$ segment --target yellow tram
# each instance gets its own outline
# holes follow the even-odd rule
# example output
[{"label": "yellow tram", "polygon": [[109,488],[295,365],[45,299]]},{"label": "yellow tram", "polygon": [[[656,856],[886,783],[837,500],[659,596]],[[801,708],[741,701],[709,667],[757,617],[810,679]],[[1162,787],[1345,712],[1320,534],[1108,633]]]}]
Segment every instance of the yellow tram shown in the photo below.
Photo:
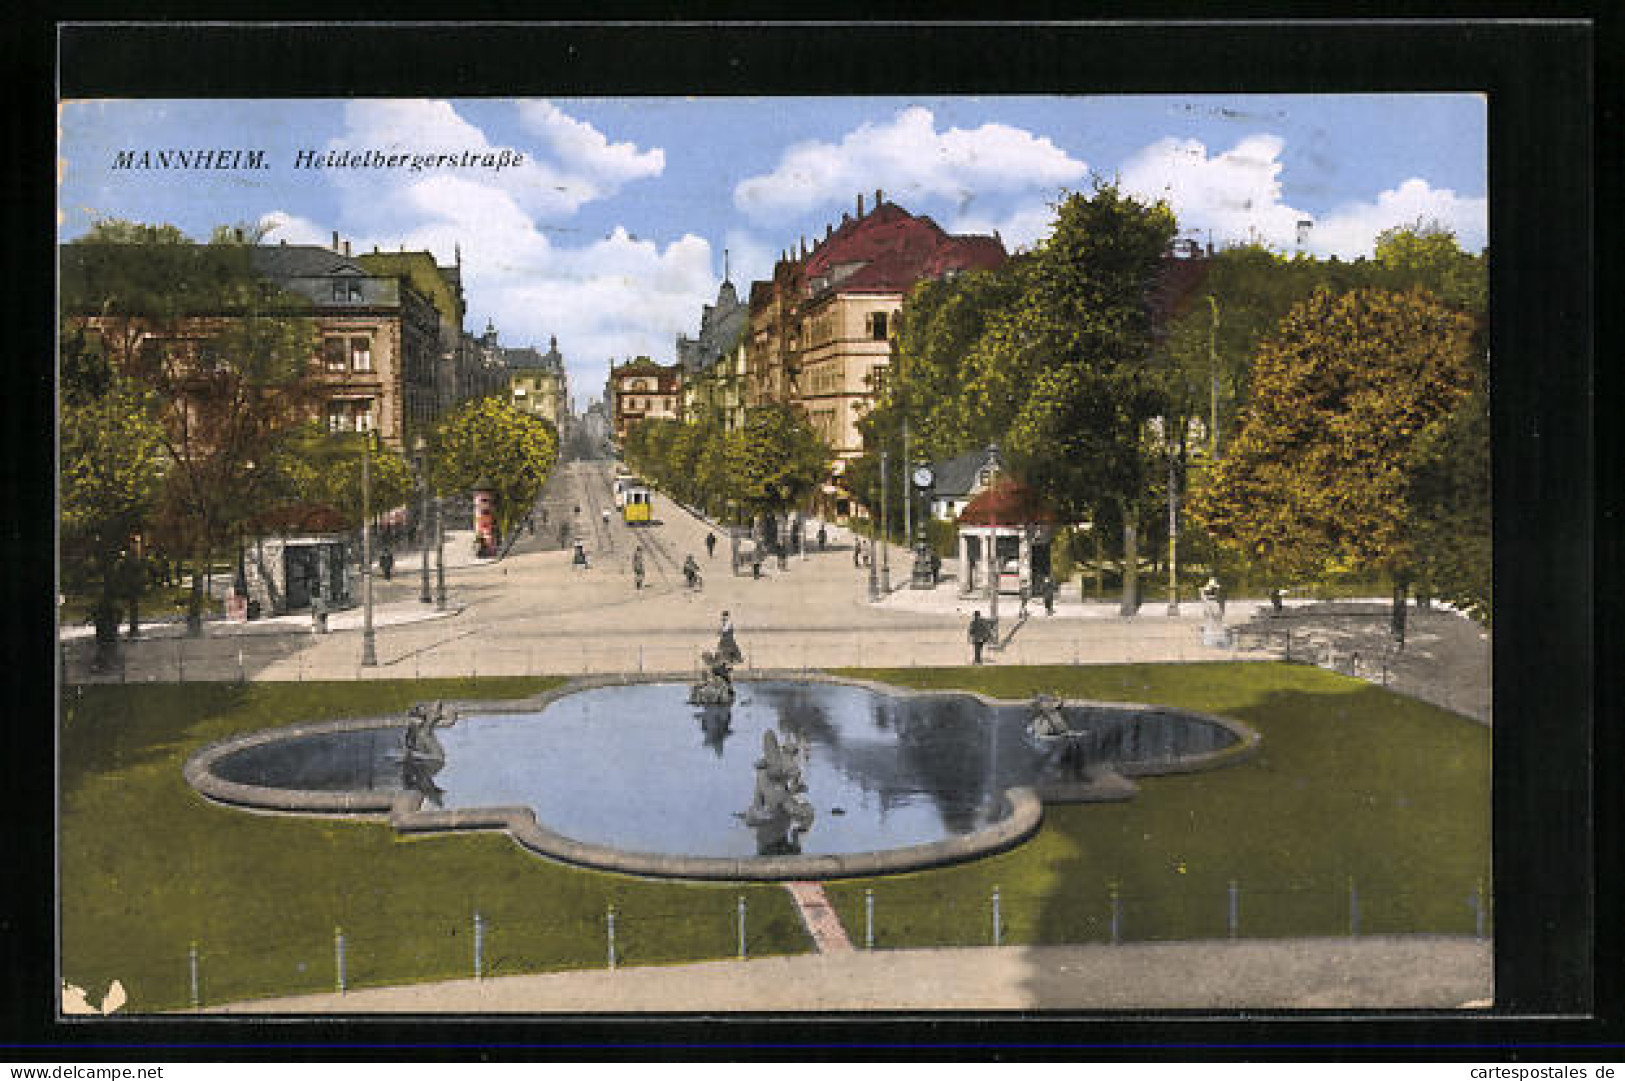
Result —
[{"label": "yellow tram", "polygon": [[650,488],[637,478],[624,478],[616,484],[618,488],[616,499],[621,508],[625,524],[648,524],[652,519],[652,506]]}]

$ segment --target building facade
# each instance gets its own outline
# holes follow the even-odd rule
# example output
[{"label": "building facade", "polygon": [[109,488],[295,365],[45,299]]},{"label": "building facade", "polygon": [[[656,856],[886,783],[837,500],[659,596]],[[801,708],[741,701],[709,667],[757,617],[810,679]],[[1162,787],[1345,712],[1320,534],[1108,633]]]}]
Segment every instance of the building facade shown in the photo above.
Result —
[{"label": "building facade", "polygon": [[677,365],[681,371],[682,417],[690,420],[709,415],[718,417],[729,431],[743,425],[745,336],[749,318],[749,306],[741,301],[733,284],[725,272],[716,303],[703,306],[699,334],[694,339],[680,333],[676,340]]},{"label": "building facade", "polygon": [[681,415],[681,368],[677,365],[660,365],[645,357],[638,357],[619,365],[611,365],[608,382],[613,404],[611,419],[616,440],[624,440],[629,427],[645,420],[663,419],[678,420]]},{"label": "building facade", "polygon": [[503,354],[508,376],[507,397],[518,410],[549,421],[560,434],[564,431],[568,412],[568,384],[563,358],[558,349],[556,337],[551,337],[549,351],[543,355],[533,347],[503,349]]},{"label": "building facade", "polygon": [[843,501],[845,463],[863,453],[858,424],[878,394],[890,360],[891,340],[905,296],[918,282],[971,270],[988,270],[1001,266],[1008,256],[998,235],[949,235],[929,217],[910,214],[878,191],[868,212],[860,195],[855,215],[847,214],[809,247],[804,237],[776,263],[772,280],[752,284],[746,362],[746,396],[749,404],[790,403],[800,409],[833,453],[827,494]]}]

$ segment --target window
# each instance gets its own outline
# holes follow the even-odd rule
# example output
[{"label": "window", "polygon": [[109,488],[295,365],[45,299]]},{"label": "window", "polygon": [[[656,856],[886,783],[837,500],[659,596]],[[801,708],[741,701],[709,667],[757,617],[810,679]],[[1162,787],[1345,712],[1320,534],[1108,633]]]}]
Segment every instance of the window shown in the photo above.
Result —
[{"label": "window", "polygon": [[357,432],[371,432],[375,430],[375,422],[372,399],[362,399],[352,403],[353,407],[354,427]]},{"label": "window", "polygon": [[886,341],[888,337],[888,312],[884,311],[871,312],[868,320],[871,339],[875,341]]},{"label": "window", "polygon": [[328,403],[326,409],[326,424],[329,432],[343,432],[349,430],[350,414],[348,401],[336,400]]},{"label": "window", "polygon": [[323,340],[323,357],[326,370],[330,372],[342,372],[346,370],[346,362],[345,355],[346,345],[343,338],[328,338]]},{"label": "window", "polygon": [[361,282],[357,281],[351,281],[347,283],[348,285],[348,300],[351,302],[360,302],[363,298],[363,290]]},{"label": "window", "polygon": [[370,338],[362,337],[350,339],[351,361],[351,366],[354,371],[363,372],[370,372],[372,368],[370,349]]},{"label": "window", "polygon": [[374,406],[374,399],[336,399],[328,401],[325,412],[327,429],[331,432],[370,432],[375,429]]},{"label": "window", "polygon": [[340,280],[335,280],[331,283],[332,297],[333,302],[345,302],[347,295],[346,283]]}]

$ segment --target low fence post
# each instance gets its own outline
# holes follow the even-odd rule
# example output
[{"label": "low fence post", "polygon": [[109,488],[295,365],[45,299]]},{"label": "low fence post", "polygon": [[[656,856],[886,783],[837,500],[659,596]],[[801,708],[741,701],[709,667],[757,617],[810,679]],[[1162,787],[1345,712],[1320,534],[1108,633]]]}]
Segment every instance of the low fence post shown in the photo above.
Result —
[{"label": "low fence post", "polygon": [[243,650],[240,646],[236,651],[237,655],[238,679],[240,683],[246,682],[246,673]]},{"label": "low fence post", "polygon": [[1108,892],[1110,905],[1111,939],[1112,945],[1120,944],[1122,940],[1122,905],[1120,891],[1118,885],[1115,881],[1109,884]]},{"label": "low fence post", "polygon": [[196,942],[191,942],[188,951],[189,973],[189,996],[190,1004],[193,1009],[199,1009],[201,1002],[199,976],[199,954]]},{"label": "low fence post", "polygon": [[1000,894],[999,887],[995,885],[992,892],[992,944],[996,947],[1000,945],[1002,936]]},{"label": "low fence post", "polygon": [[739,895],[737,899],[738,952],[738,959],[744,961],[747,957],[746,924],[746,900],[744,895]]},{"label": "low fence post", "polygon": [[611,971],[615,970],[617,963],[616,940],[616,914],[614,906],[610,905],[607,910],[607,966]]},{"label": "low fence post", "polygon": [[1482,940],[1485,936],[1485,924],[1486,926],[1483,882],[1480,880],[1475,883],[1475,888],[1471,900],[1475,918],[1475,937]]},{"label": "low fence post", "polygon": [[483,957],[484,923],[480,914],[477,910],[473,916],[473,974],[475,979],[483,979]]},{"label": "low fence post", "polygon": [[335,927],[335,979],[336,989],[339,994],[344,994],[346,990],[346,959],[345,938],[341,927]]},{"label": "low fence post", "polygon": [[1239,886],[1236,880],[1230,880],[1228,887],[1228,936],[1233,939],[1237,937],[1239,925]]},{"label": "low fence post", "polygon": [[870,950],[874,949],[873,919],[874,905],[873,888],[865,888],[865,948]]},{"label": "low fence post", "polygon": [[1355,880],[1352,876],[1348,879],[1349,893],[1349,936],[1354,937],[1360,934],[1360,915],[1359,897]]}]

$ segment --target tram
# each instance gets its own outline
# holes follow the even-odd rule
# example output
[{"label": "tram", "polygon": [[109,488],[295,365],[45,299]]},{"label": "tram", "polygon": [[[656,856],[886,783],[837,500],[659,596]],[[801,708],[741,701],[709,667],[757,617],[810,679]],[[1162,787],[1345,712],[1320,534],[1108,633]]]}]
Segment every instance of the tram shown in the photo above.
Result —
[{"label": "tram", "polygon": [[634,478],[628,478],[617,498],[620,503],[624,521],[629,525],[636,524],[648,524],[652,519],[652,506],[650,489],[643,482]]}]

